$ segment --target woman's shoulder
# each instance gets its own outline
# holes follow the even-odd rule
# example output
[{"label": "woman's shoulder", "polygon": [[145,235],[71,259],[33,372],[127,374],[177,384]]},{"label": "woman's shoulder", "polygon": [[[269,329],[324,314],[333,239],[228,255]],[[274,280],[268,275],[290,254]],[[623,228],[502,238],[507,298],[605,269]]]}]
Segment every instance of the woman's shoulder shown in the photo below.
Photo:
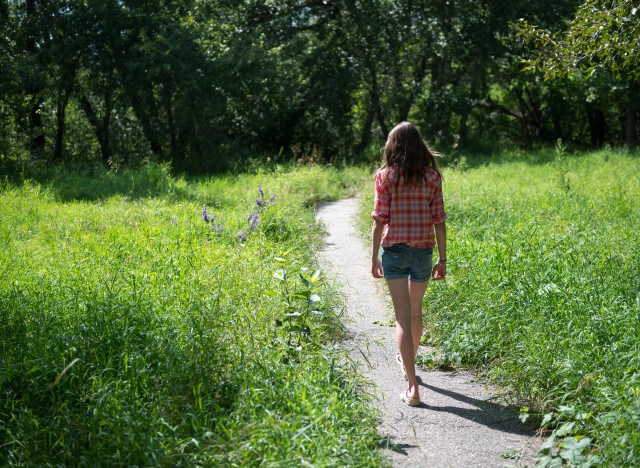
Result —
[{"label": "woman's shoulder", "polygon": [[395,177],[395,172],[392,168],[386,167],[385,167],[378,169],[378,170],[376,174],[376,180],[377,180],[381,183],[385,183],[385,184],[393,181]]},{"label": "woman's shoulder", "polygon": [[430,183],[441,184],[442,178],[441,174],[434,168],[429,167],[426,172],[425,176],[426,180]]},{"label": "woman's shoulder", "polygon": [[376,175],[378,177],[385,177],[392,173],[392,168],[386,167],[382,167],[378,169]]}]

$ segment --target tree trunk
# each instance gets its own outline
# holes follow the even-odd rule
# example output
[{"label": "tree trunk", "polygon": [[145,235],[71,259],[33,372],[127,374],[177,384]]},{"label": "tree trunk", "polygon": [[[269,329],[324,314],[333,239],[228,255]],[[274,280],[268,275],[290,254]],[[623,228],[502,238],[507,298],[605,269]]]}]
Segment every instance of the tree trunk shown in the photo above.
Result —
[{"label": "tree trunk", "polygon": [[[101,154],[104,165],[108,167],[111,155],[110,138],[110,123],[112,107],[111,94],[108,90],[105,95],[105,109],[102,121],[101,131],[102,135],[101,150]],[[128,152],[125,150],[125,162],[128,162]]]},{"label": "tree trunk", "polygon": [[545,125],[542,110],[541,102],[528,87],[525,87],[526,96],[529,104],[529,112],[530,120],[536,130],[536,136],[538,140],[543,140],[548,137],[549,133]]},{"label": "tree trunk", "polygon": [[[460,114],[460,126],[459,133],[460,143],[464,145],[469,141],[469,128],[468,123],[469,117],[478,98],[484,91],[484,86],[486,71],[484,63],[481,57],[478,57],[479,61],[471,66],[469,71],[470,77],[470,88],[468,98],[464,100]],[[482,128],[479,124],[477,127],[479,132],[482,132]]]},{"label": "tree trunk", "polygon": [[588,119],[590,132],[591,146],[598,149],[604,145],[605,139],[606,124],[604,114],[601,110],[593,108],[590,105],[587,110]]},{"label": "tree trunk", "polygon": [[111,154],[111,150],[109,142],[109,136],[111,105],[109,92],[105,97],[105,113],[101,123],[86,94],[83,94],[80,101],[82,108],[89,121],[93,127],[100,146],[101,158],[104,165],[108,167]]},{"label": "tree trunk", "polygon": [[114,53],[114,64],[123,82],[123,89],[130,103],[134,113],[142,128],[142,131],[149,144],[150,148],[155,157],[162,159],[162,147],[158,117],[157,106],[153,91],[152,84],[148,82],[144,83],[140,83],[140,77],[132,76],[126,65],[126,59],[120,51],[116,50]]},{"label": "tree trunk", "polygon": [[460,142],[464,144],[468,141],[468,122],[469,110],[466,106],[465,108],[460,114],[460,121],[459,134]]},{"label": "tree trunk", "polygon": [[379,97],[378,96],[376,107],[376,113],[378,122],[380,127],[382,138],[385,142],[387,138],[388,137],[389,131],[388,127],[385,121],[384,115],[379,101]]},{"label": "tree trunk", "polygon": [[448,84],[450,63],[450,57],[446,56],[445,58],[436,58],[432,61],[431,68],[431,84],[428,113],[429,112],[428,120],[434,124],[431,127],[431,132],[439,137],[437,143],[445,146],[451,144],[451,134],[450,130],[451,118],[450,104],[446,99],[443,91]]},{"label": "tree trunk", "polygon": [[36,94],[34,98],[33,103],[30,108],[29,118],[30,136],[31,136],[30,145],[32,152],[32,156],[36,158],[39,157],[45,146],[46,141],[44,131],[42,124],[41,112],[42,98]]},{"label": "tree trunk", "polygon": [[626,128],[625,143],[628,149],[632,151],[635,147],[637,142],[637,125],[636,112],[634,108],[628,107],[626,110]]},{"label": "tree trunk", "polygon": [[628,87],[625,128],[625,143],[628,149],[632,150],[635,149],[637,141],[637,112],[639,108],[638,101],[640,98],[640,82],[632,80],[630,80]]},{"label": "tree trunk", "polygon": [[369,105],[367,113],[359,142],[355,148],[355,154],[360,155],[365,151],[369,145],[371,141],[372,126],[375,115],[375,111],[371,105]]},{"label": "tree trunk", "polygon": [[421,58],[414,74],[413,80],[414,84],[406,98],[400,107],[399,112],[399,122],[408,120],[409,114],[417,96],[421,90],[427,70],[427,54],[424,54]]},{"label": "tree trunk", "polygon": [[380,94],[378,86],[377,75],[376,71],[370,66],[371,79],[370,92],[372,106],[375,111],[378,122],[380,128],[382,139],[386,141],[389,131],[388,127],[385,120],[380,101]]},{"label": "tree trunk", "polygon": [[[28,94],[33,97],[29,112],[30,145],[32,157],[38,158],[45,146],[46,141],[43,126],[42,128],[41,107],[43,100],[41,96],[42,87],[38,82],[35,76],[28,87]],[[35,56],[38,52],[36,44],[36,15],[37,13],[35,0],[27,0],[25,4],[28,24],[28,32],[26,38],[26,49],[28,53]],[[36,75],[38,71],[33,71]]]},{"label": "tree trunk", "polygon": [[156,121],[151,117],[145,108],[139,96],[137,95],[136,90],[131,90],[129,97],[135,114],[142,127],[143,133],[149,143],[151,151],[156,157],[161,158],[162,156],[162,145],[156,131]]},{"label": "tree trunk", "polygon": [[179,155],[178,154],[177,132],[176,130],[172,106],[172,97],[171,88],[169,84],[165,82],[162,86],[163,100],[164,105],[167,118],[167,122],[169,127],[170,142],[171,152],[172,158],[177,159]]},{"label": "tree trunk", "polygon": [[64,143],[64,136],[66,128],[66,109],[69,99],[69,93],[61,87],[58,89],[58,95],[56,113],[56,119],[57,123],[56,132],[56,137],[53,158],[54,161],[58,162],[62,160],[62,155]]},{"label": "tree trunk", "polygon": [[0,0],[0,16],[3,20],[7,20],[9,16],[9,8],[8,3],[4,0]]},{"label": "tree trunk", "polygon": [[367,65],[370,75],[369,92],[372,108],[374,111],[377,118],[381,133],[382,139],[386,141],[389,131],[388,127],[385,120],[380,101],[380,93],[378,85],[377,73],[373,64],[367,59]]}]

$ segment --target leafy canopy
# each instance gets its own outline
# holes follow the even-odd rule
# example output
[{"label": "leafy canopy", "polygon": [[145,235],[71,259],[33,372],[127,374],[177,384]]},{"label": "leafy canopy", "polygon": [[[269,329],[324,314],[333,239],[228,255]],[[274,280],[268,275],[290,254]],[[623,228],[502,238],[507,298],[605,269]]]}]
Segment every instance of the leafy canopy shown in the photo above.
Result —
[{"label": "leafy canopy", "polygon": [[601,69],[608,71],[616,78],[636,80],[640,79],[640,46],[640,10],[631,0],[608,1],[598,0],[587,0],[580,7],[565,33],[558,38],[548,31],[530,24],[522,19],[520,23],[520,34],[526,42],[534,46],[533,56],[525,61],[527,71],[542,71],[546,78],[569,75],[578,70],[591,74]]}]

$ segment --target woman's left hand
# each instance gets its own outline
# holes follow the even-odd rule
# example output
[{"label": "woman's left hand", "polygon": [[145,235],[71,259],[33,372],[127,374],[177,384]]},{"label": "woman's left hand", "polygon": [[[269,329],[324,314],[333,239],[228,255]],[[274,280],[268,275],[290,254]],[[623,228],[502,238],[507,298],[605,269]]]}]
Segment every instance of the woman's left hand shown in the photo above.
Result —
[{"label": "woman's left hand", "polygon": [[433,267],[432,272],[432,279],[437,281],[439,280],[443,280],[446,276],[446,265],[445,263],[437,262],[435,266]]}]

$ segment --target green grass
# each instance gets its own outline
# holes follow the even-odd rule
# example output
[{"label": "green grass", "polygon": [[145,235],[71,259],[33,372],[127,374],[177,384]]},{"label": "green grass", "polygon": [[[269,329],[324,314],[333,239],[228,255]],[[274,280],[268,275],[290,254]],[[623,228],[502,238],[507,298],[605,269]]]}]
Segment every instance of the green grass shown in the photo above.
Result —
[{"label": "green grass", "polygon": [[[314,224],[313,208],[316,202],[346,196],[367,177],[366,170],[310,167],[298,169],[276,166],[248,174],[193,180],[171,177],[166,167],[152,166],[136,170],[66,175],[60,172],[43,185],[30,182],[18,185],[5,182],[0,188],[0,428],[0,465],[260,465],[293,466],[308,464],[329,466],[385,464],[377,450],[376,416],[360,388],[361,382],[343,351],[331,342],[341,331],[338,316],[342,306],[330,284],[314,277],[314,249],[322,243],[322,230]],[[262,185],[268,205],[258,209],[258,184]],[[257,213],[260,223],[252,231],[246,217]],[[212,224],[203,221],[201,209],[216,217]]]},{"label": "green grass", "polygon": [[[602,466],[628,466],[637,463],[640,452],[640,159],[623,153],[605,151],[582,155],[565,155],[561,148],[530,159],[505,163],[502,157],[486,163],[461,164],[444,170],[444,188],[448,233],[448,278],[445,284],[432,284],[425,299],[426,320],[433,335],[428,337],[441,351],[443,364],[456,363],[484,369],[490,377],[511,389],[517,399],[544,420],[545,427],[555,429],[554,438],[568,437],[543,451],[540,464],[550,463],[560,453],[567,462],[601,461]],[[369,230],[372,205],[372,191],[370,182],[363,198],[363,229]]]},{"label": "green grass", "polygon": [[[312,208],[318,201],[340,198],[363,186],[363,224],[370,227],[372,177],[363,169],[269,167],[236,176],[195,179],[172,177],[166,167],[153,165],[142,169],[88,174],[59,172],[39,183],[2,183],[0,196],[0,464],[233,465],[379,465],[375,415],[361,389],[359,378],[342,351],[331,344],[340,331],[341,304],[329,282],[314,279],[314,249],[322,243],[322,230],[314,224]],[[449,276],[445,284],[432,284],[425,300],[426,319],[433,334],[427,338],[440,348],[442,362],[478,367],[509,390],[554,433],[554,445],[543,452],[542,464],[561,455],[566,461],[597,460],[604,466],[631,466],[640,455],[640,235],[640,160],[610,150],[576,157],[559,151],[502,155],[488,161],[461,157],[444,172],[449,234]],[[259,183],[273,202],[259,210],[256,204]],[[246,217],[258,213],[260,222],[253,232]],[[203,222],[201,209],[216,217],[213,223]]]}]

